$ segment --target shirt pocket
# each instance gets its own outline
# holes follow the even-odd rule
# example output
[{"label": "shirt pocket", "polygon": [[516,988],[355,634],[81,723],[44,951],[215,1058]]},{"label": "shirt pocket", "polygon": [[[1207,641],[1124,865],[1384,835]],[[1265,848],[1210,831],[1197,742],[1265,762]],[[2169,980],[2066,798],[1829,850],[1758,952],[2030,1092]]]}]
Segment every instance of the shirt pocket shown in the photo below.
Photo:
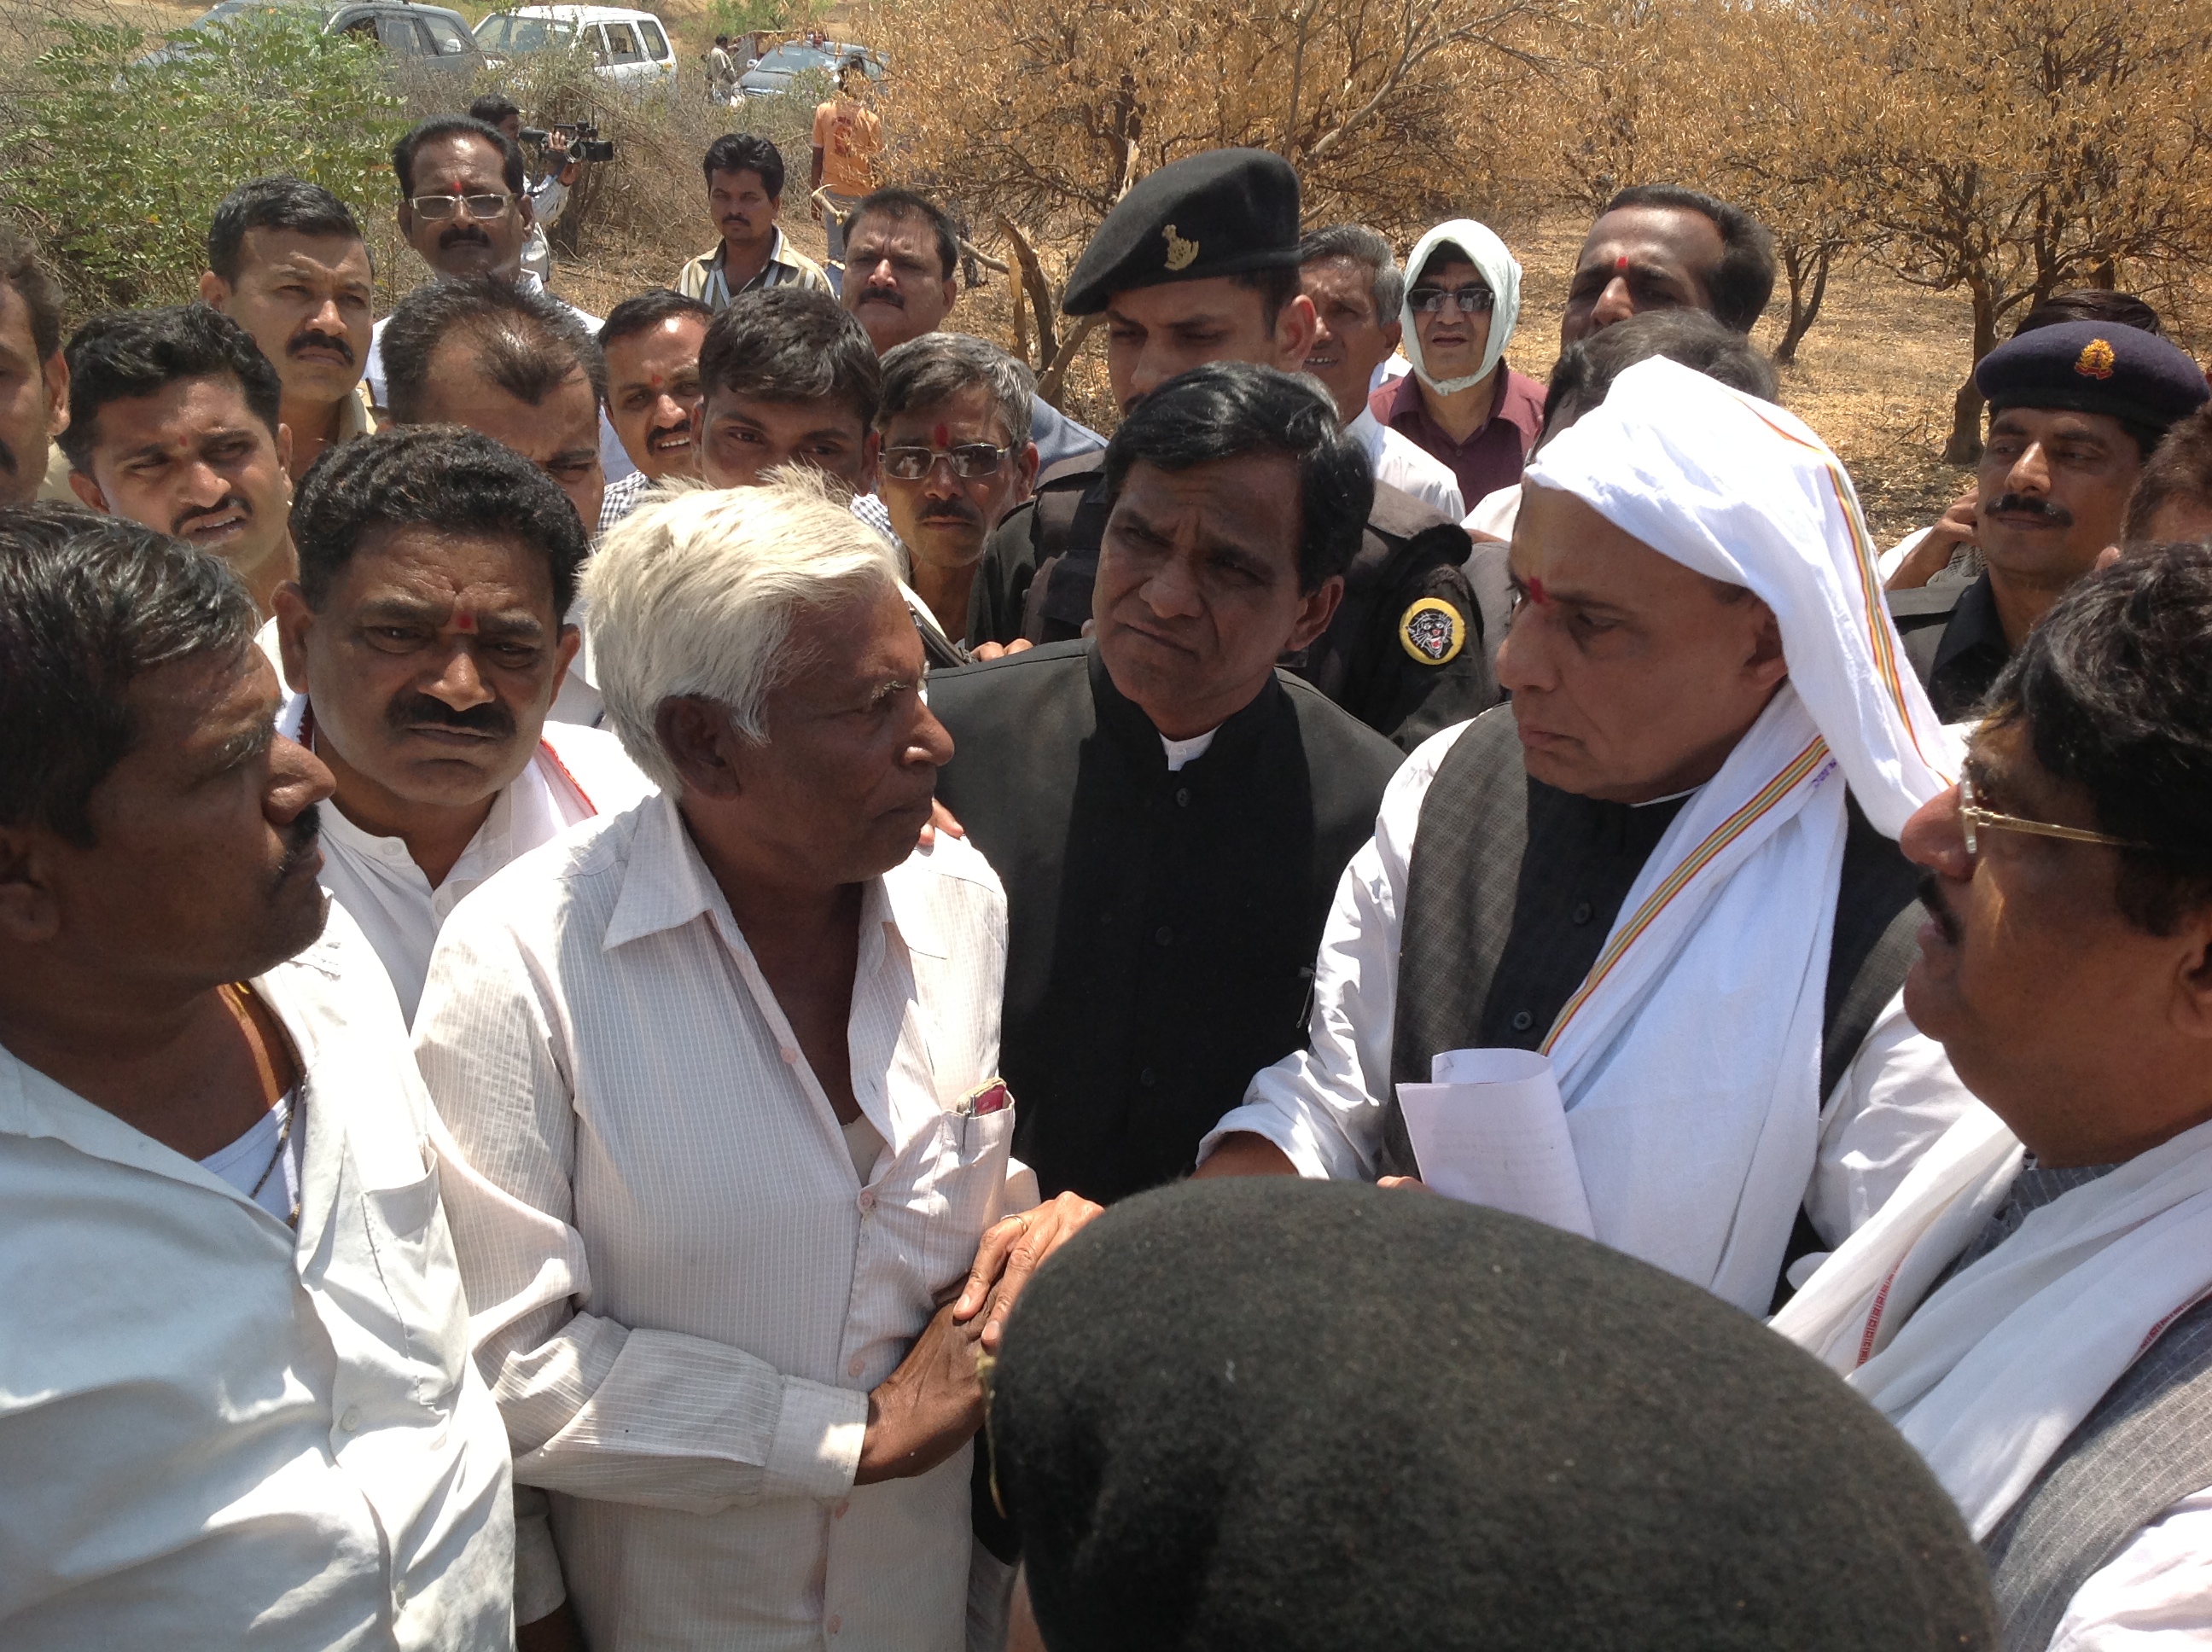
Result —
[{"label": "shirt pocket", "polygon": [[434,1152],[424,1145],[429,1169],[419,1180],[397,1187],[365,1189],[362,1195],[365,1225],[381,1285],[399,1326],[416,1397],[423,1405],[440,1410],[449,1409],[459,1385],[468,1346],[467,1312],[457,1260],[441,1206],[439,1167]]},{"label": "shirt pocket", "polygon": [[877,1206],[879,1216],[890,1206],[890,1221],[925,1291],[933,1296],[969,1272],[982,1233],[1005,1212],[1005,1178],[1011,1150],[1013,1110],[1008,1108],[978,1117],[945,1111],[913,1142],[885,1182],[885,1194],[898,1169],[911,1167],[912,1188],[904,1198],[887,1198]]}]

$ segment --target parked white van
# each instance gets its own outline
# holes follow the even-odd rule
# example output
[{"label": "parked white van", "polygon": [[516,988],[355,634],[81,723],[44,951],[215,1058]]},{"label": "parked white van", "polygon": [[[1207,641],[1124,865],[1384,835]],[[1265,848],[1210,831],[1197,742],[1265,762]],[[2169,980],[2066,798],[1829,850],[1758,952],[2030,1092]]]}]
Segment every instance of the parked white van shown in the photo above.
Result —
[{"label": "parked white van", "polygon": [[592,5],[540,5],[492,13],[475,27],[475,38],[492,66],[524,53],[550,50],[585,50],[592,54],[596,76],[634,88],[674,81],[677,70],[674,52],[659,20],[650,12]]}]

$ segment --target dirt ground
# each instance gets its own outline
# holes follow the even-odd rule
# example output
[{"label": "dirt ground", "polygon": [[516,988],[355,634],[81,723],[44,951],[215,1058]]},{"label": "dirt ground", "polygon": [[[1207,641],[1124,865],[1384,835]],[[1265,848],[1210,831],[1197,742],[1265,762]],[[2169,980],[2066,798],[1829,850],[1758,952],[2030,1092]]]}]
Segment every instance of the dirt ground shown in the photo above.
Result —
[{"label": "dirt ground", "polygon": [[[1953,394],[1968,358],[1969,313],[1962,295],[1925,292],[1868,267],[1844,267],[1831,280],[1821,319],[1783,377],[1783,400],[1829,440],[1848,465],[1876,536],[1886,543],[1938,515],[1970,476],[1939,459]],[[620,235],[584,234],[579,256],[560,255],[555,288],[570,301],[602,314],[626,295],[672,281],[678,264],[714,239],[700,201],[695,216],[682,212],[683,190],[657,179],[649,212],[616,215],[629,220]],[[1555,323],[1584,221],[1561,214],[1499,227],[1524,265],[1522,318],[1508,360],[1538,378],[1547,374],[1556,347]],[[1115,422],[1103,369],[1103,337],[1095,332],[1069,376],[1063,401],[1067,413],[1105,430]],[[986,272],[983,286],[964,291],[953,321],[981,335],[1011,343],[1012,333],[1005,278]],[[129,13],[150,30],[174,27],[200,14],[209,0],[59,0],[66,9]],[[662,9],[687,70],[705,46],[708,0],[673,0]],[[803,187],[787,188],[785,229],[799,250],[819,259],[823,231],[805,217]],[[672,153],[653,159],[632,150],[628,165],[665,170],[678,164]],[[2176,317],[2185,343],[2212,320],[2190,313]],[[1780,331],[1779,298],[1759,332],[1770,347]],[[474,17],[491,9],[495,0],[447,0]],[[852,8],[840,4],[824,18],[834,37]],[[391,274],[403,282],[412,257],[402,253]],[[2175,295],[2159,294],[2153,300],[2170,310]]]}]

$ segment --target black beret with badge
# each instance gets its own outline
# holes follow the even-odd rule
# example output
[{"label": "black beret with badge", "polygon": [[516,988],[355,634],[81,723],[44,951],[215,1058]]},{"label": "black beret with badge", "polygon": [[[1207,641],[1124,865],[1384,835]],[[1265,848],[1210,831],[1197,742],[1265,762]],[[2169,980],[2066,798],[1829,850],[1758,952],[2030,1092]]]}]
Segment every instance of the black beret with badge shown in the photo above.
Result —
[{"label": "black beret with badge", "polygon": [[988,1424],[994,1489],[1020,1531],[1035,1620],[1050,1652],[1341,1652],[1346,1649],[1728,1652],[1990,1652],[1997,1634],[1986,1565],[1948,1497],[1895,1428],[1817,1362],[1706,1291],[1576,1236],[1437,1196],[1285,1177],[1194,1180],[1121,1201],[1042,1267],[1012,1315],[993,1374]]},{"label": "black beret with badge", "polygon": [[1085,250],[1068,281],[1061,308],[1078,316],[1100,313],[1115,293],[1167,283],[1296,266],[1301,203],[1296,173],[1282,157],[1268,150],[1240,148],[1211,150],[1170,163],[1140,179],[1109,213]]},{"label": "black beret with badge", "polygon": [[2132,327],[2100,321],[2062,323],[2021,334],[1990,352],[1976,368],[1975,378],[1994,415],[2010,408],[2065,410],[2105,415],[2160,432],[2212,398],[2203,371],[2190,355],[2168,340]]}]

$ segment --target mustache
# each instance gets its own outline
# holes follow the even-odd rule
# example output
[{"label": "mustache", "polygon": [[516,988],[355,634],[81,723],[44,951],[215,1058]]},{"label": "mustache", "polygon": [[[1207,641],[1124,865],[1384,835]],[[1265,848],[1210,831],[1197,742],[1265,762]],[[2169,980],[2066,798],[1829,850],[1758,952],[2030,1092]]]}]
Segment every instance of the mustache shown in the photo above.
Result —
[{"label": "mustache", "polygon": [[917,519],[921,523],[943,522],[966,524],[980,521],[980,512],[964,501],[947,500],[933,502],[919,513]]},{"label": "mustache", "polygon": [[2071,526],[2075,523],[2072,513],[2051,501],[2025,496],[2008,491],[1985,508],[1991,514],[2022,514],[2038,516],[2057,526]]},{"label": "mustache", "polygon": [[217,516],[234,507],[241,512],[247,521],[252,520],[253,512],[250,502],[241,495],[233,492],[227,495],[211,507],[189,510],[176,517],[169,531],[172,538],[184,538],[187,525],[204,518]]},{"label": "mustache", "polygon": [[410,694],[394,699],[386,713],[387,726],[401,734],[426,727],[447,729],[502,738],[512,737],[517,729],[513,713],[501,702],[493,701],[459,710],[433,696],[422,694]]},{"label": "mustache", "polygon": [[442,233],[436,242],[441,251],[463,245],[490,246],[490,237],[484,232],[471,224],[458,224]]},{"label": "mustache", "polygon": [[1951,911],[1942,893],[1940,883],[1933,873],[1927,873],[1921,879],[1917,891],[1918,899],[1937,926],[1947,942],[1955,946],[1962,941],[1963,932],[1956,915]]},{"label": "mustache", "polygon": [[906,307],[902,293],[894,288],[864,288],[860,302],[881,302],[902,309]]},{"label": "mustache", "polygon": [[335,349],[348,365],[354,363],[355,355],[349,341],[343,337],[328,334],[319,330],[310,329],[303,331],[290,340],[286,346],[288,355],[296,355],[307,348],[322,347]]},{"label": "mustache", "polygon": [[299,814],[284,832],[285,853],[276,869],[273,882],[280,885],[290,877],[316,848],[321,830],[320,805],[310,805]]}]

